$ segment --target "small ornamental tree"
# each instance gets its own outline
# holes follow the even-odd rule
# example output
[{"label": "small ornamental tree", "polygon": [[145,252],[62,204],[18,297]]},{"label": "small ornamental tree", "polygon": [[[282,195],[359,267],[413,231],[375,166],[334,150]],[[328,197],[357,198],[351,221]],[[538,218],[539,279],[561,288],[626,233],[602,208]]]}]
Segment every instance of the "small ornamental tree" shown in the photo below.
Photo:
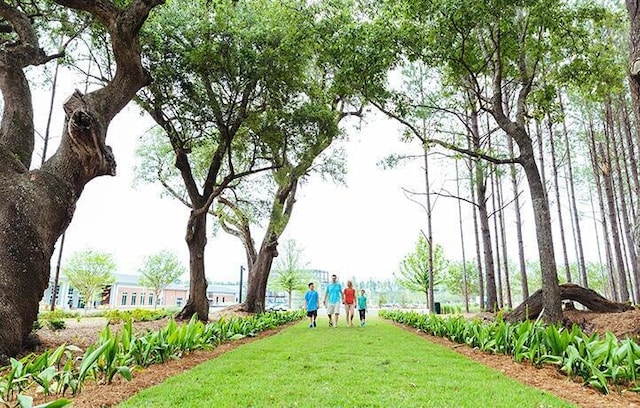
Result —
[{"label": "small ornamental tree", "polygon": [[167,251],[160,251],[159,253],[148,256],[139,270],[140,275],[139,284],[152,290],[155,298],[154,310],[158,303],[160,292],[172,283],[176,283],[182,275],[187,272],[186,268],[181,264],[179,259],[174,253]]},{"label": "small ornamental tree", "polygon": [[276,265],[276,274],[272,285],[276,288],[286,291],[288,295],[288,305],[290,309],[292,305],[292,293],[295,291],[301,291],[305,289],[309,279],[308,274],[304,271],[301,259],[302,255],[302,249],[298,247],[295,240],[287,240],[284,244],[284,249],[282,258],[278,258]]},{"label": "small ornamental tree", "polygon": [[[414,251],[407,254],[400,264],[398,274],[394,274],[397,282],[403,287],[412,291],[424,293],[428,305],[429,301],[428,295],[430,283],[429,276],[429,242],[421,235],[418,240]],[[443,250],[440,245],[435,245],[433,253],[433,267],[434,287],[442,282],[442,276],[447,267],[448,263],[444,256]]]},{"label": "small ornamental tree", "polygon": [[84,306],[85,310],[90,309],[93,302],[104,287],[115,282],[115,278],[113,273],[117,267],[110,254],[88,249],[83,251],[74,253],[63,268],[63,273],[66,277],[70,286],[77,290],[84,301]]}]

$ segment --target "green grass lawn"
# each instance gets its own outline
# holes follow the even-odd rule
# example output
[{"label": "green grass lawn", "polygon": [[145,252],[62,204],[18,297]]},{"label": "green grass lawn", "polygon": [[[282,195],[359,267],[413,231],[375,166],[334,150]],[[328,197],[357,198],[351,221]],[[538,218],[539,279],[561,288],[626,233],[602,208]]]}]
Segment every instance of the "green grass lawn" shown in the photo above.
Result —
[{"label": "green grass lawn", "polygon": [[157,386],[144,390],[121,405],[123,407],[448,407],[569,407],[573,405],[543,391],[525,386],[496,371],[375,317],[369,317],[367,327],[347,327],[342,319],[338,328],[329,328],[326,316],[318,320],[318,328],[309,329],[306,320],[275,335],[242,346],[180,375],[171,378]]}]

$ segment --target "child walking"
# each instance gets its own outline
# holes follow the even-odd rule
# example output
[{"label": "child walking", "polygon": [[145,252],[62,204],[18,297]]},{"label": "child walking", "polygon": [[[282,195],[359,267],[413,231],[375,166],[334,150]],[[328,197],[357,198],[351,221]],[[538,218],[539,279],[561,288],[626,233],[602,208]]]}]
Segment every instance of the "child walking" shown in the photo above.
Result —
[{"label": "child walking", "polygon": [[316,327],[316,322],[319,299],[318,292],[314,288],[314,283],[312,282],[308,284],[309,290],[305,294],[304,301],[307,312],[307,316],[309,319],[309,328],[313,328]]},{"label": "child walking", "polygon": [[365,296],[365,291],[363,288],[360,292],[360,294],[357,298],[357,303],[360,321],[360,325],[361,327],[365,325],[366,309],[367,303],[367,299]]}]

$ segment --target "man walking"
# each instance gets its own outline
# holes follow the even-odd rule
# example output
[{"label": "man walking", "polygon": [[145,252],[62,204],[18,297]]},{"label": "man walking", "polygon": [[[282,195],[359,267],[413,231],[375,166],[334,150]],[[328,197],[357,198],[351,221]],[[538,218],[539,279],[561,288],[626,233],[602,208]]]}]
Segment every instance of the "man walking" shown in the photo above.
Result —
[{"label": "man walking", "polygon": [[327,312],[329,320],[329,327],[337,327],[338,320],[341,306],[343,302],[343,297],[342,288],[341,284],[337,282],[337,277],[334,273],[331,277],[331,283],[327,286],[324,297],[323,303],[327,308]]}]

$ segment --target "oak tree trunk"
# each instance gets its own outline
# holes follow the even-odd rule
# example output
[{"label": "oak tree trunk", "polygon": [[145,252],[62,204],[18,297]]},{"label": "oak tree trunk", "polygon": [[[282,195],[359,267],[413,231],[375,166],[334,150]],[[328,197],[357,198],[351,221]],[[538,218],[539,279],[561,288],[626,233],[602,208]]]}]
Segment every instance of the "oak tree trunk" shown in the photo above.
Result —
[{"label": "oak tree trunk", "polygon": [[278,256],[277,247],[277,241],[265,239],[261,247],[257,258],[248,274],[248,283],[246,299],[243,305],[244,310],[251,313],[260,313],[265,311],[265,300],[268,280],[274,259]]},{"label": "oak tree trunk", "polygon": [[195,216],[192,210],[189,222],[189,226],[187,230],[186,240],[189,251],[189,263],[190,269],[189,296],[187,302],[180,312],[176,316],[177,319],[188,320],[195,314],[199,320],[204,322],[208,321],[209,311],[209,303],[207,295],[207,288],[208,284],[206,279],[204,259],[205,249],[207,242],[207,212]]},{"label": "oak tree trunk", "polygon": [[161,0],[134,0],[127,9],[119,9],[109,1],[82,2],[69,0],[58,0],[57,4],[89,12],[108,30],[116,67],[115,75],[104,87],[85,95],[77,91],[64,102],[65,119],[60,144],[55,154],[38,169],[30,170],[34,144],[33,108],[29,85],[23,71],[26,67],[40,65],[52,59],[40,47],[32,18],[6,3],[0,10],[0,16],[9,22],[17,37],[14,46],[0,48],[0,88],[4,102],[0,134],[0,360],[18,353],[24,345],[38,312],[38,305],[49,282],[51,256],[56,242],[71,220],[78,200],[86,184],[97,176],[115,174],[115,161],[110,148],[105,143],[108,125],[114,117],[150,79],[140,63],[138,32],[151,9],[162,2]]}]

